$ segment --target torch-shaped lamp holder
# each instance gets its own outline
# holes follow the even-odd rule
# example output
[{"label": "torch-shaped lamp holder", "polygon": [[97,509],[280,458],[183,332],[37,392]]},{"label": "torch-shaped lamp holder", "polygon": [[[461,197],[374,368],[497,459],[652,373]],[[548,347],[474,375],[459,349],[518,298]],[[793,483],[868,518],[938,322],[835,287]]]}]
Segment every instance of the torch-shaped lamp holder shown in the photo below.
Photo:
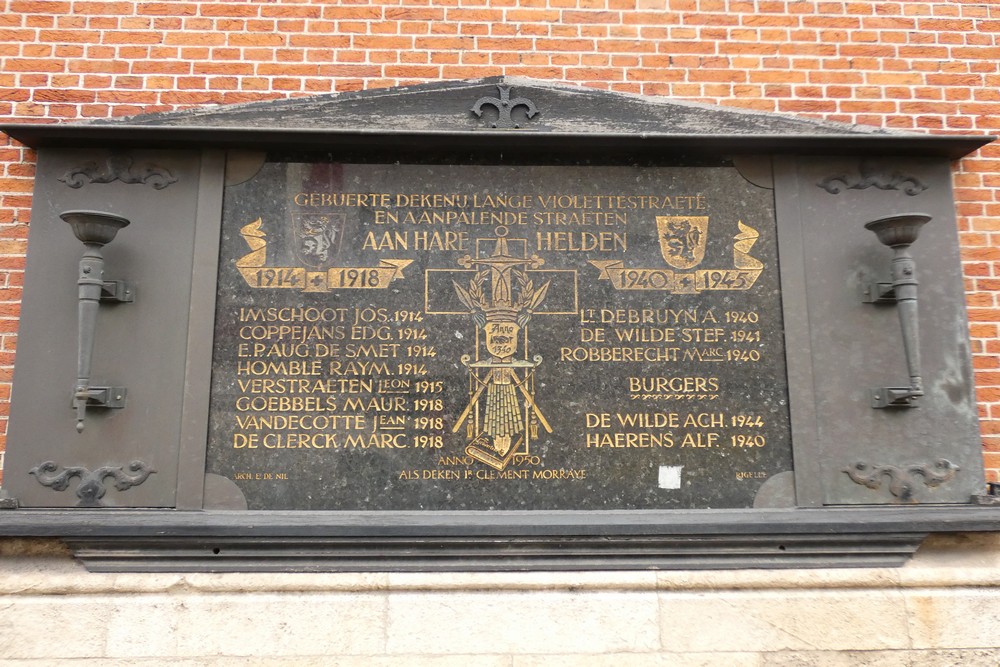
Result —
[{"label": "torch-shaped lamp holder", "polygon": [[83,431],[87,407],[120,408],[125,407],[126,389],[122,387],[94,386],[90,385],[91,365],[96,329],[97,315],[101,301],[130,302],[134,300],[134,289],[123,281],[104,281],[104,259],[101,248],[113,240],[119,230],[130,224],[129,220],[112,214],[93,211],[66,211],[59,216],[71,226],[75,235],[86,247],[79,263],[78,290],[78,346],[77,379],[73,396],[73,406],[76,410],[77,432]]},{"label": "torch-shaped lamp holder", "polygon": [[901,328],[903,345],[909,376],[909,387],[884,387],[872,389],[872,408],[907,408],[916,407],[916,399],[924,395],[919,346],[918,303],[916,264],[909,250],[918,237],[921,227],[930,220],[931,216],[920,213],[909,213],[886,217],[866,223],[865,227],[875,233],[881,243],[893,249],[894,253],[891,265],[892,283],[873,283],[865,287],[865,301],[869,303],[896,303]]}]

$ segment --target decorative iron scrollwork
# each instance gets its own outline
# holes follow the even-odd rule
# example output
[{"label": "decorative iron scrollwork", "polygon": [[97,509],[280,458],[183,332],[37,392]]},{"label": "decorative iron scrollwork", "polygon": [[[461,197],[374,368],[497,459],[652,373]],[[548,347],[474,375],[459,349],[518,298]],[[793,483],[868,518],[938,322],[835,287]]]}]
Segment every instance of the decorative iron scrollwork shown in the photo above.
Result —
[{"label": "decorative iron scrollwork", "polygon": [[105,479],[113,477],[115,489],[124,491],[141,484],[155,471],[142,461],[134,460],[127,465],[128,473],[121,466],[103,466],[92,472],[86,468],[78,466],[67,467],[58,473],[60,466],[52,461],[47,461],[37,466],[29,471],[39,483],[56,491],[65,491],[68,487],[70,479],[76,477],[80,479],[76,494],[79,500],[77,507],[99,507],[104,506],[101,500],[106,493]]},{"label": "decorative iron scrollwork", "polygon": [[497,83],[499,97],[483,97],[476,101],[470,111],[479,119],[483,114],[483,106],[494,106],[498,111],[498,120],[491,124],[491,128],[510,129],[519,129],[520,125],[514,122],[512,115],[513,109],[519,106],[526,107],[526,118],[531,119],[539,113],[533,101],[525,97],[517,97],[511,100],[511,86],[504,83]]},{"label": "decorative iron scrollwork", "polygon": [[839,194],[847,189],[862,190],[873,187],[883,190],[894,190],[901,191],[910,196],[914,196],[929,188],[920,179],[914,176],[904,174],[889,167],[869,161],[862,161],[859,166],[857,174],[840,173],[828,176],[817,183],[817,186],[822,188],[831,194]]},{"label": "decorative iron scrollwork", "polygon": [[88,183],[110,183],[117,180],[127,184],[147,184],[158,190],[162,190],[178,180],[167,168],[147,162],[141,166],[134,166],[134,157],[123,153],[116,153],[108,156],[103,163],[91,161],[69,170],[58,180],[73,188],[79,188]]},{"label": "decorative iron scrollwork", "polygon": [[913,464],[900,467],[889,465],[875,465],[860,461],[855,462],[843,470],[855,483],[876,490],[880,488],[885,477],[890,478],[889,490],[892,495],[904,501],[912,501],[917,476],[921,477],[925,486],[936,487],[953,479],[960,467],[945,459],[940,459],[930,464]]}]

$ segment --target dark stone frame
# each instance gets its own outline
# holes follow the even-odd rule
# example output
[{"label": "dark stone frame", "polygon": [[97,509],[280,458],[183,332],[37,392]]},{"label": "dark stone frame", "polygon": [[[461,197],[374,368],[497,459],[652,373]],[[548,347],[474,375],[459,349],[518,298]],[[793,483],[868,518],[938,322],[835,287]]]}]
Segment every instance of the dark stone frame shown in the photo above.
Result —
[{"label": "dark stone frame", "polygon": [[[221,200],[224,150],[322,150],[369,159],[550,163],[621,164],[734,156],[763,155],[779,161],[795,155],[880,156],[957,159],[992,141],[992,137],[897,134],[777,127],[759,132],[759,122],[747,114],[745,127],[717,133],[713,127],[726,124],[704,108],[702,132],[651,132],[629,116],[637,101],[603,94],[561,91],[566,100],[599,96],[601,104],[621,105],[619,129],[595,131],[535,128],[496,130],[468,127],[468,118],[435,127],[425,120],[452,96],[472,98],[497,86],[496,80],[458,84],[442,83],[392,91],[340,96],[324,107],[301,100],[302,115],[321,121],[340,105],[371,103],[395,106],[394,95],[416,95],[412,112],[427,111],[406,130],[388,126],[321,127],[276,120],[267,103],[243,106],[226,118],[227,109],[153,115],[130,121],[58,125],[0,124],[1,131],[34,148],[188,148],[202,151],[193,284],[213,288],[192,291],[190,331],[197,342],[188,349],[186,376],[196,388],[183,398],[177,509],[26,509],[0,512],[0,537],[61,538],[88,568],[95,571],[379,571],[696,569],[802,567],[877,567],[902,565],[930,532],[1000,531],[1000,506],[950,505],[820,507],[823,499],[799,485],[797,509],[586,512],[240,512],[198,509],[203,505],[204,440],[218,232],[211,213]],[[796,452],[796,480],[806,479],[815,461]],[[295,100],[278,104],[297,109]]]}]

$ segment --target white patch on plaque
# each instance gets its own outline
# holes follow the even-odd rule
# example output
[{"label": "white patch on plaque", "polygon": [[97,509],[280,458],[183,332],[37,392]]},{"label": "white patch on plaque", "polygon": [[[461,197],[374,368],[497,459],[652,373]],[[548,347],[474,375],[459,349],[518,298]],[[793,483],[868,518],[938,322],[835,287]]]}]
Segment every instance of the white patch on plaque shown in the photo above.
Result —
[{"label": "white patch on plaque", "polygon": [[684,466],[659,466],[658,485],[660,489],[679,489],[681,486],[681,472]]}]

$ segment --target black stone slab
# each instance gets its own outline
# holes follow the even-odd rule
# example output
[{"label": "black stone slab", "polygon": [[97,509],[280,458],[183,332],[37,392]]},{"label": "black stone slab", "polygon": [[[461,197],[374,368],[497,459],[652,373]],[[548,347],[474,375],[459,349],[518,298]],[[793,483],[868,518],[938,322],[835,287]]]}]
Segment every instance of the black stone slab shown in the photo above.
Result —
[{"label": "black stone slab", "polygon": [[225,189],[207,469],[236,483],[252,509],[412,510],[748,508],[767,479],[792,468],[772,191],[749,183],[734,167],[536,167],[311,163],[267,161],[251,179]]}]

